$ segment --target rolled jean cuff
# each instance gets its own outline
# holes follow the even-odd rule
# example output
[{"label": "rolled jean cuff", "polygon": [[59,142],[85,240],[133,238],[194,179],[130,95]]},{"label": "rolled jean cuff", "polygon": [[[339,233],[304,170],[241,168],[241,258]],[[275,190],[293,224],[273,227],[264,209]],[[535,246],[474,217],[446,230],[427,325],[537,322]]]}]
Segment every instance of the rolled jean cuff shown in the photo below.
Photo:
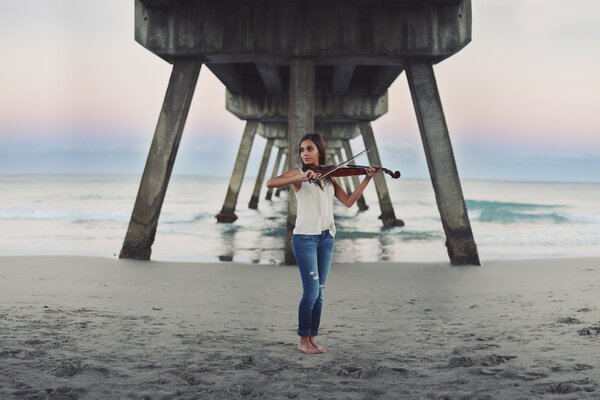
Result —
[{"label": "rolled jean cuff", "polygon": [[299,336],[303,336],[307,337],[310,336],[314,336],[313,333],[314,332],[310,329],[302,329],[304,330],[298,329],[297,333],[298,333]]}]

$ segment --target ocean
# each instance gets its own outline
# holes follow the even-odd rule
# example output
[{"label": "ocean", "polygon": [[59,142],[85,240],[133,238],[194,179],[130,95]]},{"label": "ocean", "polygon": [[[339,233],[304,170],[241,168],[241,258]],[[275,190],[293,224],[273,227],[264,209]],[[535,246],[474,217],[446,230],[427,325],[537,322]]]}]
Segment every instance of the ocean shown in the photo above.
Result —
[{"label": "ocean", "polygon": [[[84,255],[117,258],[128,226],[140,179],[140,175],[0,175],[0,255]],[[473,231],[481,260],[534,258],[592,256],[600,256],[600,183],[499,182],[462,180],[462,185]],[[174,175],[171,180],[163,206],[152,253],[152,260],[211,262],[222,260],[264,264],[282,264],[285,235],[286,191],[269,201],[265,200],[266,188],[262,189],[258,210],[249,209],[248,204],[254,185],[255,178],[244,179],[236,210],[238,220],[230,224],[218,224],[214,216],[221,210],[229,182],[228,178],[186,175]],[[334,262],[343,263],[383,261],[420,262],[448,260],[444,243],[445,239],[431,183],[428,179],[387,180],[396,216],[405,222],[405,227],[383,228],[378,218],[380,211],[374,186],[370,185],[364,193],[369,210],[360,212],[356,206],[347,208],[337,201],[334,210],[337,229]]]}]

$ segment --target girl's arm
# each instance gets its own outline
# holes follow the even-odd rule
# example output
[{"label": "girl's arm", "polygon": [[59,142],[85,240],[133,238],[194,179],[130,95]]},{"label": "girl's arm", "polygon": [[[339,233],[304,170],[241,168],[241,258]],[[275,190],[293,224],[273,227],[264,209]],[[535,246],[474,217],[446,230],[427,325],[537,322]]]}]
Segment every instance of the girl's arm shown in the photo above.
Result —
[{"label": "girl's arm", "polygon": [[335,196],[340,202],[348,207],[352,207],[368,185],[371,179],[376,172],[376,170],[367,167],[367,173],[365,178],[351,195],[348,195],[344,189],[339,185],[335,179],[332,179],[333,185],[334,183]]},{"label": "girl's arm", "polygon": [[299,169],[295,168],[287,171],[281,175],[274,178],[268,180],[266,184],[267,188],[276,188],[292,184],[296,192],[300,190],[302,182],[308,181],[311,178],[317,176],[317,175],[314,171],[310,170],[301,173]]}]

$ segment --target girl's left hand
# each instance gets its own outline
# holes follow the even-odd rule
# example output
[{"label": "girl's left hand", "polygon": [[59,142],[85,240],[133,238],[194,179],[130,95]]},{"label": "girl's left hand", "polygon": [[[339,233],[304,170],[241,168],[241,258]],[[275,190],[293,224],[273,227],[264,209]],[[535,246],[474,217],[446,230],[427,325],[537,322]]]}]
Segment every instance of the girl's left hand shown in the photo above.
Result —
[{"label": "girl's left hand", "polygon": [[377,169],[370,167],[365,167],[366,175],[368,178],[372,178],[375,174],[376,173],[378,172]]}]

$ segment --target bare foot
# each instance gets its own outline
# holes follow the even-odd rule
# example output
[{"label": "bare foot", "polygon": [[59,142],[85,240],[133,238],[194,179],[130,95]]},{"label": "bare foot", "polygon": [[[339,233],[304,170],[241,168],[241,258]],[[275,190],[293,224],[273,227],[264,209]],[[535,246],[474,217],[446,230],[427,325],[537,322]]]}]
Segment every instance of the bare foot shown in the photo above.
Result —
[{"label": "bare foot", "polygon": [[312,346],[320,353],[323,354],[327,352],[326,348],[323,347],[317,344],[316,341],[315,337],[309,337],[309,341]]},{"label": "bare foot", "polygon": [[318,349],[312,346],[312,345],[308,337],[301,337],[300,342],[298,346],[298,349],[304,353],[309,354],[318,354],[320,353]]}]

